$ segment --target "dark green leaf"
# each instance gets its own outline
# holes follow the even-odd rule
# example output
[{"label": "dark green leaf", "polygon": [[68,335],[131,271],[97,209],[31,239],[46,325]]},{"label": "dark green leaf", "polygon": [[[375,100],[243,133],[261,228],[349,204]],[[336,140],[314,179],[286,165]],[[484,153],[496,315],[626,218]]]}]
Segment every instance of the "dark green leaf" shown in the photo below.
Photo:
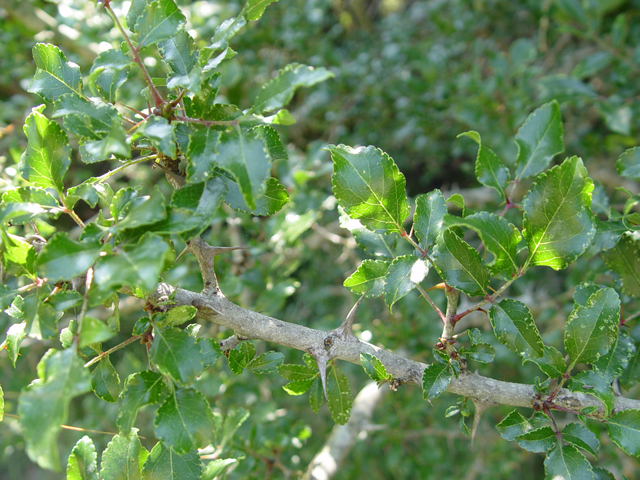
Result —
[{"label": "dark green leaf", "polygon": [[187,156],[190,160],[186,170],[187,181],[194,182],[201,182],[213,174],[214,168],[217,164],[216,159],[217,148],[220,138],[221,132],[212,127],[209,127],[205,129],[197,130],[189,136],[189,144],[187,152]]},{"label": "dark green leaf", "polygon": [[180,10],[172,0],[155,0],[147,5],[142,12],[137,18],[135,25],[135,31],[138,37],[138,48],[142,48],[157,42],[168,39],[176,35],[181,28],[186,23],[186,19]]},{"label": "dark green leaf", "polygon": [[3,421],[4,417],[4,396],[3,391],[1,385],[0,386],[0,421]]},{"label": "dark green leaf", "polygon": [[640,456],[640,410],[623,410],[608,418],[605,423],[609,436],[614,443],[626,453],[637,457]]},{"label": "dark green leaf", "polygon": [[198,454],[195,450],[188,452],[184,454],[180,454],[158,442],[152,449],[143,465],[141,480],[201,480],[202,476],[202,463]]},{"label": "dark green leaf", "polygon": [[406,198],[405,185],[405,179],[391,158],[381,150],[371,146],[354,148],[343,145],[331,145],[326,148],[331,152],[335,172],[332,176],[333,192],[339,203],[352,218],[360,220],[364,226],[373,231],[380,230],[380,233],[404,232],[402,225],[409,213],[409,206]]},{"label": "dark green leaf", "polygon": [[478,180],[481,184],[495,189],[504,200],[505,196],[504,188],[510,178],[509,170],[492,150],[482,144],[480,135],[474,131],[468,131],[457,136],[467,136],[476,142],[479,146],[475,164],[475,174]]},{"label": "dark green leaf", "polygon": [[523,235],[529,246],[529,256],[526,265],[544,265],[559,271],[572,262],[588,248],[595,233],[589,207],[593,185],[580,158],[574,156],[566,160],[560,165],[538,176],[522,203],[524,210]]},{"label": "dark green leaf", "polygon": [[445,391],[453,376],[449,364],[445,363],[435,363],[430,365],[424,370],[422,380],[423,399],[430,399],[435,398]]},{"label": "dark green leaf", "polygon": [[[611,472],[600,467],[594,467],[593,470],[594,480],[616,480],[614,475]],[[624,480],[625,477],[623,476],[623,480]]]},{"label": "dark green leaf", "polygon": [[622,374],[624,370],[628,367],[630,360],[636,353],[636,347],[633,340],[627,332],[623,330],[619,330],[617,338],[609,352],[594,363],[593,367],[596,372],[611,382]]},{"label": "dark green leaf", "polygon": [[385,367],[379,359],[373,355],[366,353],[360,353],[360,362],[368,376],[373,380],[377,382],[385,381],[390,379],[391,377],[387,372]]},{"label": "dark green leaf", "polygon": [[348,421],[353,401],[352,395],[347,378],[341,370],[333,363],[327,373],[327,396],[328,406],[331,416],[336,424],[343,425]]},{"label": "dark green leaf", "polygon": [[277,367],[278,373],[284,378],[288,380],[310,380],[315,379],[318,373],[317,369],[305,365],[289,364],[284,364]]},{"label": "dark green leaf", "polygon": [[33,278],[35,275],[35,267],[36,253],[33,246],[22,238],[8,233],[4,229],[0,231],[0,260],[6,272],[15,275],[28,275]]},{"label": "dark green leaf", "polygon": [[579,284],[574,291],[573,298],[575,303],[582,306],[586,306],[591,295],[595,293],[604,287],[604,285],[600,285],[590,282],[584,282]]},{"label": "dark green leaf", "polygon": [[35,295],[30,295],[25,298],[24,305],[24,318],[27,323],[26,330],[30,336],[40,339],[50,339],[55,338],[58,334],[58,328],[56,324],[61,315],[56,312],[50,304],[42,302],[42,299]]},{"label": "dark green leaf", "polygon": [[254,358],[247,364],[245,368],[256,374],[267,374],[275,372],[279,365],[281,365],[284,359],[284,355],[279,352],[269,351],[271,352],[266,352]]},{"label": "dark green leaf", "polygon": [[432,253],[434,265],[439,274],[449,286],[456,288],[470,296],[484,295],[485,290],[489,282],[490,277],[488,269],[481,260],[479,253],[450,230],[445,230],[439,235]]},{"label": "dark green leaf", "polygon": [[544,355],[540,358],[535,358],[527,356],[523,358],[523,363],[527,361],[531,361],[537,365],[549,378],[558,378],[564,374],[566,367],[564,356],[554,347],[545,345],[544,348]]},{"label": "dark green leaf", "polygon": [[196,343],[200,346],[203,356],[203,364],[204,368],[208,367],[217,361],[217,359],[223,356],[223,354],[220,348],[219,342],[212,338],[198,338]]},{"label": "dark green leaf", "polygon": [[640,350],[636,344],[633,345],[637,348],[635,354],[629,361],[629,365],[619,378],[620,383],[622,387],[628,390],[635,384],[640,381]]},{"label": "dark green leaf", "polygon": [[640,248],[638,248],[638,244],[629,237],[625,235],[619,241],[615,247],[603,253],[602,256],[608,268],[620,276],[622,283],[622,290],[625,294],[636,297],[640,297],[640,261],[637,260],[640,258]]},{"label": "dark green leaf", "polygon": [[137,429],[132,429],[128,438],[117,434],[109,443],[102,455],[100,476],[102,480],[140,480],[142,466],[148,456],[148,452],[142,445],[137,435]]},{"label": "dark green leaf", "polygon": [[555,433],[550,426],[545,426],[516,436],[514,439],[519,446],[525,450],[538,453],[546,451],[553,447],[556,442],[556,438]]},{"label": "dark green leaf", "polygon": [[169,376],[181,385],[185,385],[193,383],[198,376],[202,373],[203,367],[203,360],[202,353],[195,339],[187,333],[176,328],[160,329],[154,327],[154,339],[149,354],[150,361],[157,367],[159,371]]},{"label": "dark green leaf", "polygon": [[83,96],[82,89],[82,80],[80,70],[78,65],[68,61],[63,52],[55,45],[39,43],[33,47],[33,57],[37,67],[36,72],[28,87],[28,91],[39,95],[48,101],[53,101],[63,94],[72,93],[79,96]]},{"label": "dark green leaf", "polygon": [[120,434],[128,435],[135,422],[136,417],[139,409],[146,405],[158,403],[163,395],[166,388],[161,374],[149,371],[143,371],[130,375],[127,379],[119,400],[119,411],[117,419],[117,423]]},{"label": "dark green leaf", "polygon": [[66,476],[67,480],[98,480],[97,456],[93,442],[88,436],[83,436],[75,445],[69,457],[66,472]]},{"label": "dark green leaf", "polygon": [[514,410],[502,420],[496,427],[502,438],[509,441],[513,441],[518,436],[528,432],[532,429],[532,424],[517,411]]},{"label": "dark green leaf", "polygon": [[622,154],[619,157],[616,162],[616,166],[618,173],[622,176],[635,179],[640,179],[640,147],[634,147],[627,150]]},{"label": "dark green leaf", "polygon": [[585,370],[570,378],[566,386],[571,391],[584,393],[596,397],[604,404],[606,415],[610,414],[613,408],[615,399],[613,390],[610,382],[604,377],[592,370]]},{"label": "dark green leaf", "polygon": [[545,480],[563,479],[564,480],[590,480],[594,479],[591,465],[581,452],[571,445],[564,445],[558,444],[549,452],[544,462],[546,476]]},{"label": "dark green leaf", "polygon": [[392,259],[395,258],[395,249],[398,237],[397,233],[388,235],[372,232],[361,225],[359,221],[355,220],[361,227],[352,229],[351,232],[358,246],[366,253],[373,256],[381,256]]},{"label": "dark green leaf", "polygon": [[483,363],[492,363],[495,357],[495,352],[494,348],[490,344],[484,343],[476,343],[474,345],[460,349],[460,354],[464,354],[467,358]]},{"label": "dark green leaf", "polygon": [[167,88],[183,87],[195,93],[199,93],[202,80],[200,68],[198,61],[198,51],[194,39],[182,28],[175,36],[159,43],[158,46],[164,60],[168,65],[171,70],[171,74],[167,77]]},{"label": "dark green leaf", "polygon": [[[354,293],[361,295],[367,292],[366,297],[372,297],[380,296],[384,293],[385,279],[389,266],[389,262],[382,260],[364,260],[355,272],[344,281],[343,285],[348,288]],[[415,262],[415,257],[412,258]]]},{"label": "dark green leaf", "polygon": [[426,249],[430,248],[442,230],[444,216],[447,212],[445,200],[440,190],[436,189],[427,194],[419,195],[416,199],[416,208],[413,229],[422,247]]},{"label": "dark green leaf", "polygon": [[88,79],[88,85],[100,95],[104,101],[112,104],[116,102],[116,93],[119,87],[122,86],[127,79],[129,71],[129,66],[134,62],[120,50],[110,49],[99,54],[95,59],[91,68],[90,75]]},{"label": "dark green leaf", "polygon": [[232,409],[227,412],[222,425],[223,426],[216,431],[216,439],[215,443],[221,451],[224,450],[225,446],[231,442],[236,432],[244,422],[248,419],[250,412],[241,408],[237,409]]},{"label": "dark green leaf", "polygon": [[[99,139],[111,130],[112,119],[116,118],[121,122],[119,114],[113,105],[106,104],[97,99],[88,100],[73,94],[65,94],[58,98],[54,104],[54,111],[53,118],[62,117],[64,126],[67,131],[77,135],[94,139]],[[124,149],[128,151],[127,145],[124,145]]]},{"label": "dark green leaf", "polygon": [[68,407],[72,398],[90,390],[90,382],[89,373],[73,348],[61,351],[51,349],[45,354],[38,365],[38,381],[29,385],[22,393],[19,398],[18,411],[23,434],[25,438],[27,453],[31,459],[43,468],[59,470],[60,466],[57,445],[57,437],[62,425],[66,423],[68,416]]},{"label": "dark green leaf", "polygon": [[[422,259],[411,255],[405,255],[394,259],[388,267],[383,285],[385,297],[385,303],[391,310],[394,303],[409,293],[418,284],[422,282],[428,271],[427,263]],[[380,287],[375,282],[372,286],[375,289]]]},{"label": "dark green leaf", "polygon": [[499,342],[506,346],[513,352],[517,353],[526,358],[531,360],[539,358],[544,355],[544,345],[541,336],[533,318],[527,306],[521,302],[510,299],[506,299],[499,303],[493,303],[489,312],[492,327],[495,335]]},{"label": "dark green leaf", "polygon": [[250,131],[251,133],[256,135],[262,139],[264,143],[269,156],[272,161],[284,161],[288,160],[288,155],[280,139],[278,132],[272,127],[268,125],[259,125],[254,127]]},{"label": "dark green leaf", "polygon": [[309,397],[309,401],[311,409],[314,413],[318,413],[321,406],[324,398],[322,384],[319,375],[313,382],[310,390]]},{"label": "dark green leaf", "polygon": [[255,199],[256,205],[254,209],[250,209],[247,205],[237,183],[234,182],[223,176],[218,177],[227,187],[227,191],[224,200],[234,210],[243,212],[258,216],[269,216],[278,212],[285,204],[289,202],[289,196],[285,187],[276,179],[272,177],[267,181],[265,193]]},{"label": "dark green leaf", "polygon": [[70,239],[66,233],[57,233],[46,243],[37,260],[37,266],[40,276],[48,278],[51,281],[70,280],[74,277],[84,274],[88,268],[92,266],[98,258],[102,247],[99,243],[79,242]]},{"label": "dark green leaf", "polygon": [[98,364],[91,374],[91,388],[98,397],[108,402],[117,402],[121,389],[119,376],[108,357],[104,357]]},{"label": "dark green leaf", "polygon": [[[146,121],[141,124],[133,138],[135,140],[143,137],[148,139],[151,143],[160,153],[175,160],[177,154],[176,141],[176,134],[173,126],[164,118],[154,115],[148,117]],[[172,3],[172,0],[164,0],[167,1]],[[156,0],[154,3],[163,0]]]},{"label": "dark green leaf", "polygon": [[562,428],[562,437],[564,441],[584,450],[597,457],[599,452],[600,444],[595,434],[581,424],[577,423],[571,423]]}]

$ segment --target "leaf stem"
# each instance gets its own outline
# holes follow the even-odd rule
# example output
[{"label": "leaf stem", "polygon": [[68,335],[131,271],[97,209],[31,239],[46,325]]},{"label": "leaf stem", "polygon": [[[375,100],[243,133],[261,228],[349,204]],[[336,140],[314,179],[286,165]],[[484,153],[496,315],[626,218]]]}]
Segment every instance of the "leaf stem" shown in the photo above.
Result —
[{"label": "leaf stem", "polygon": [[141,338],[143,335],[135,335],[121,343],[100,354],[92,359],[84,365],[85,369],[89,367],[101,360],[105,357],[116,351]]},{"label": "leaf stem", "polygon": [[108,172],[97,178],[97,180],[93,183],[102,183],[116,173],[121,171],[130,166],[149,160],[154,160],[158,158],[158,154],[155,154],[143,157],[142,157],[128,162],[115,169]]},{"label": "leaf stem", "polygon": [[421,285],[417,284],[416,286],[418,290],[419,290],[421,294],[428,302],[437,314],[444,324],[445,320],[445,316],[443,313],[435,303],[429,296],[426,291],[425,291]]},{"label": "leaf stem", "polygon": [[454,316],[453,319],[454,323],[458,321],[465,316],[475,311],[480,309],[487,304],[492,302],[503,292],[518,278],[522,276],[522,270],[517,274],[515,275],[491,295],[484,297],[486,298],[475,305],[460,313]]}]

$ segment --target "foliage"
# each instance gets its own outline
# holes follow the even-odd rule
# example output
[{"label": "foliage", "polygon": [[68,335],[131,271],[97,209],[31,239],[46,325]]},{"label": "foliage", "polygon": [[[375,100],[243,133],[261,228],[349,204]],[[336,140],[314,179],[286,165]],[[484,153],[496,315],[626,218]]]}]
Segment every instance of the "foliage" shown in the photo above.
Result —
[{"label": "foliage", "polygon": [[[483,375],[523,382],[534,392],[526,416],[513,409],[494,419],[500,436],[525,451],[542,454],[547,478],[606,478],[614,460],[640,455],[638,402],[621,407],[618,390],[630,398],[638,381],[639,336],[635,324],[640,294],[637,195],[625,187],[613,191],[592,180],[586,144],[577,149],[563,118],[566,113],[575,127],[575,106],[588,101],[616,136],[610,143],[626,146],[636,129],[634,109],[605,85],[600,96],[583,80],[602,71],[631,99],[634,87],[620,75],[631,68],[618,50],[590,53],[569,77],[545,76],[543,102],[529,114],[534,99],[518,97],[533,80],[534,46],[523,39],[513,42],[506,65],[484,40],[476,47],[490,57],[495,75],[489,80],[476,70],[448,85],[435,75],[435,59],[416,66],[433,84],[427,99],[442,110],[434,120],[406,99],[401,71],[381,85],[367,80],[355,95],[362,111],[376,113],[379,99],[390,95],[413,132],[449,130],[443,141],[454,142],[449,114],[467,127],[465,153],[476,144],[475,179],[491,193],[480,203],[467,202],[468,196],[421,188],[436,177],[409,182],[392,157],[377,146],[353,147],[335,141],[326,147],[330,161],[313,146],[305,156],[280,141],[291,123],[313,123],[333,77],[346,90],[357,68],[340,58],[336,72],[295,62],[280,66],[260,85],[238,83],[235,35],[247,29],[238,45],[247,49],[261,29],[252,27],[272,1],[249,0],[233,17],[191,33],[191,9],[169,0],[134,0],[125,12],[117,2],[99,1],[101,23],[109,21],[120,38],[81,68],[58,46],[40,41],[32,49],[36,70],[27,88],[45,103],[33,107],[24,122],[25,144],[0,189],[1,306],[6,334],[2,346],[12,364],[2,368],[0,419],[20,426],[26,455],[44,469],[60,470],[67,457],[66,478],[256,478],[276,465],[287,475],[301,475],[299,447],[321,443],[324,416],[304,421],[279,406],[300,409],[299,395],[309,392],[310,408],[318,414],[326,397],[329,415],[338,424],[347,423],[353,403],[351,387],[367,378],[396,389],[404,383],[420,383],[423,399],[441,404],[440,395],[479,368]],[[326,331],[345,315],[345,322],[302,356],[276,344],[274,351],[220,326],[232,315],[197,301],[181,304],[180,290],[159,295],[161,285],[179,286],[204,300],[227,296],[246,308]],[[595,10],[574,2],[558,2],[554,9],[534,12],[546,20],[572,17],[587,30],[568,32],[593,39],[605,29],[614,48],[627,48],[631,16],[605,5]],[[497,94],[499,82],[518,69],[526,71],[524,84],[501,103],[507,127],[497,127],[496,115],[478,119],[473,106],[449,105],[451,97],[480,87],[473,101],[482,102]],[[384,62],[425,46],[454,55],[450,38],[407,42],[421,15],[416,15],[406,29],[392,28],[382,51]],[[418,380],[396,375],[396,367],[367,349],[364,339],[412,352],[408,355],[424,362]],[[388,409],[389,428],[401,439],[426,409],[404,386],[393,401],[410,407]],[[460,434],[469,436],[467,400],[474,402],[479,419],[483,399],[470,393],[446,410],[441,431],[456,430],[446,418],[459,414]],[[635,146],[617,156],[618,182],[637,180],[640,162]],[[402,462],[393,453],[385,461],[409,478],[425,468],[417,454]],[[525,292],[552,281],[558,298],[547,310]],[[73,438],[60,434],[67,422],[91,431],[113,431],[109,441],[92,435]],[[335,289],[349,302],[348,290],[366,299],[354,325],[357,306],[347,315]],[[358,6],[328,36],[334,43],[348,33]],[[335,345],[351,349],[366,374],[343,363]],[[475,18],[465,13],[456,25],[443,21],[437,28],[462,28]],[[287,19],[324,7],[323,2],[310,2]],[[414,13],[433,7],[459,14],[460,5],[424,7],[415,2]],[[371,138],[355,125],[348,144]],[[409,156],[429,141],[419,136],[405,154]],[[404,139],[408,132],[390,131],[391,146]],[[474,454],[464,449],[460,465],[467,469]],[[218,245],[245,245],[245,250],[208,246],[200,237]],[[502,405],[521,405],[507,389]],[[322,256],[315,273],[301,267]],[[291,400],[269,390],[279,382]],[[385,25],[400,21],[392,11],[380,22]],[[306,115],[286,107],[310,104]],[[571,410],[561,402],[567,396],[579,403]],[[599,406],[579,408],[591,396]],[[333,44],[324,54],[345,54]],[[347,263],[327,265],[342,253]],[[316,93],[300,104],[305,89]],[[304,348],[292,338],[282,345]],[[361,453],[354,452],[354,465],[361,465]]]}]

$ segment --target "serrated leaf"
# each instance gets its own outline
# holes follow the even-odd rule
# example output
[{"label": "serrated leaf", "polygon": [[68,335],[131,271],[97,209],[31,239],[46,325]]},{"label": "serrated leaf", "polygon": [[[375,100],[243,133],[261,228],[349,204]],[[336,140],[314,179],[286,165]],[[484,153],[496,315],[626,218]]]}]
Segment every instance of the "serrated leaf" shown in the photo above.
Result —
[{"label": "serrated leaf", "polygon": [[288,383],[282,387],[289,395],[300,395],[304,393],[311,388],[315,380],[315,375],[314,378],[302,380],[298,380],[292,381]]},{"label": "serrated leaf", "polygon": [[438,397],[442,393],[444,392],[451,381],[453,376],[449,364],[445,363],[435,363],[430,365],[424,370],[422,380],[423,399],[430,399]]},{"label": "serrated leaf", "polygon": [[70,280],[74,277],[84,274],[95,262],[98,258],[102,247],[99,243],[87,242],[77,242],[69,238],[67,234],[63,233],[57,233],[46,243],[37,259],[37,268],[40,276],[48,278],[51,281]]},{"label": "serrated leaf", "polygon": [[515,139],[518,146],[518,155],[516,161],[516,176],[518,180],[539,174],[547,167],[554,156],[564,151],[563,128],[559,104],[555,100],[536,109],[519,129]]},{"label": "serrated leaf", "polygon": [[[177,157],[176,134],[173,125],[169,123],[167,119],[154,115],[150,115],[139,127],[132,139],[136,140],[142,137],[148,139],[158,152],[173,159]],[[161,0],[156,0],[156,2]]]},{"label": "serrated leaf", "polygon": [[247,364],[245,368],[257,374],[268,374],[274,372],[282,363],[284,359],[284,355],[279,352],[269,351],[271,352],[266,352],[254,358]]},{"label": "serrated leaf", "polygon": [[378,260],[364,260],[353,274],[344,281],[343,285],[351,290],[352,292],[360,295],[366,293],[366,297],[375,297],[380,296],[384,293],[385,279],[389,265],[388,261]]},{"label": "serrated leaf", "polygon": [[157,368],[162,373],[170,376],[173,380],[182,385],[192,384],[202,372],[203,368],[203,359],[201,350],[195,339],[187,333],[182,330],[171,327],[172,328],[162,329],[154,328],[154,339],[149,354],[149,359]]},{"label": "serrated leaf", "polygon": [[453,287],[471,296],[483,295],[490,279],[489,271],[480,258],[479,253],[450,230],[444,230],[438,237],[432,255],[434,265],[439,274],[449,286]]},{"label": "serrated leaf", "polygon": [[620,317],[620,300],[618,294],[611,288],[607,287],[599,290],[590,296],[586,306],[576,305],[567,320],[564,340],[565,350],[570,356],[572,366],[578,363],[593,363],[608,352],[617,336]]},{"label": "serrated leaf", "polygon": [[155,0],[147,5],[142,12],[137,18],[135,25],[135,31],[138,37],[138,48],[142,48],[157,42],[168,39],[176,35],[186,22],[186,19],[180,10],[172,0]]},{"label": "serrated leaf", "polygon": [[490,344],[484,343],[477,343],[465,348],[460,349],[460,354],[464,354],[468,358],[483,363],[492,363],[495,357],[495,352],[494,348]]},{"label": "serrated leaf", "polygon": [[317,368],[315,369],[311,367],[306,365],[288,364],[280,365],[277,368],[279,375],[288,380],[312,380],[316,377],[318,373]]},{"label": "serrated leaf", "polygon": [[21,344],[27,334],[26,329],[26,322],[22,322],[11,325],[6,332],[6,346],[8,354],[14,367],[18,358]]},{"label": "serrated leaf", "polygon": [[368,376],[374,381],[379,382],[386,381],[392,377],[387,373],[386,369],[382,363],[378,358],[373,355],[366,353],[360,353],[360,362]]},{"label": "serrated leaf", "polygon": [[35,267],[36,253],[34,247],[28,242],[21,237],[7,233],[4,229],[0,231],[0,261],[6,272],[18,276],[23,274],[35,277]]},{"label": "serrated leaf", "polygon": [[562,438],[564,441],[584,450],[593,455],[597,458],[600,446],[600,443],[594,433],[581,424],[575,423],[571,423],[562,428]]},{"label": "serrated leaf", "polygon": [[83,436],[75,445],[69,457],[66,472],[66,476],[67,480],[98,480],[97,456],[93,442],[88,436]]},{"label": "serrated leaf", "polygon": [[116,91],[126,82],[132,62],[121,50],[111,49],[100,53],[94,60],[88,79],[88,85],[93,90],[105,101],[112,104],[116,102]]},{"label": "serrated leaf", "polygon": [[[53,213],[60,213],[62,208],[56,199],[47,191],[43,188],[37,187],[19,187],[3,192],[1,199],[2,203],[15,203],[36,204],[45,209]],[[18,224],[14,218],[11,223]]]},{"label": "serrated leaf", "polygon": [[163,314],[156,319],[154,317],[154,323],[157,327],[162,328],[170,326],[178,326],[195,318],[198,309],[189,305],[183,305],[171,309],[165,314]]},{"label": "serrated leaf", "polygon": [[228,355],[229,365],[232,372],[238,375],[240,375],[249,362],[256,356],[256,350],[254,345],[248,342],[242,342],[238,349],[230,350]]},{"label": "serrated leaf", "polygon": [[605,422],[610,439],[627,454],[640,457],[640,411],[636,410],[623,410],[608,418]]},{"label": "serrated leaf", "polygon": [[227,187],[227,191],[224,200],[234,210],[243,212],[258,216],[268,216],[273,215],[282,209],[285,204],[289,202],[289,197],[286,187],[273,177],[269,178],[266,184],[266,188],[263,194],[255,199],[256,205],[253,209],[248,207],[240,190],[238,184],[225,177],[219,177]]},{"label": "serrated leaf", "polygon": [[38,43],[32,49],[33,57],[37,67],[36,72],[28,87],[28,91],[39,95],[49,102],[53,101],[60,96],[67,93],[72,93],[79,96],[83,96],[82,87],[82,78],[78,65],[68,61],[65,55],[57,46],[49,44]]},{"label": "serrated leaf", "polygon": [[557,270],[565,268],[586,250],[590,244],[595,232],[589,208],[593,183],[587,176],[587,172],[580,158],[574,156],[548,171],[538,177],[523,200],[522,204],[524,209],[523,235],[528,244],[529,254],[527,265],[545,265]]},{"label": "serrated leaf", "polygon": [[194,131],[189,137],[189,144],[186,157],[190,160],[186,170],[186,177],[188,182],[201,182],[213,174],[214,168],[217,164],[215,161],[217,150],[217,146],[220,139],[221,132],[212,127]]},{"label": "serrated leaf", "polygon": [[585,370],[571,377],[566,386],[571,391],[584,393],[593,396],[601,401],[605,407],[606,416],[610,414],[614,406],[615,397],[613,389],[610,382],[604,377],[593,370]]},{"label": "serrated leaf", "polygon": [[54,112],[51,118],[57,118],[62,117],[64,126],[67,131],[83,137],[87,137],[93,139],[99,139],[111,130],[111,123],[114,118],[119,119],[119,114],[113,105],[107,104],[97,99],[86,99],[73,94],[66,94],[59,97],[54,104]]},{"label": "serrated leaf", "polygon": [[621,237],[616,246],[602,254],[602,256],[608,268],[620,276],[622,283],[622,290],[625,294],[636,297],[640,297],[640,257],[640,249],[637,243],[632,240],[631,237],[625,235]]},{"label": "serrated leaf", "polygon": [[629,178],[640,179],[640,147],[634,147],[627,150],[620,155],[616,162],[616,169],[620,175]]},{"label": "serrated leaf", "polygon": [[263,86],[254,101],[250,112],[264,113],[273,111],[285,107],[291,100],[296,90],[300,87],[309,87],[333,77],[334,74],[323,68],[316,68],[304,65],[294,63],[287,66],[278,72],[278,75]]},{"label": "serrated leaf", "polygon": [[404,232],[402,225],[410,212],[405,190],[405,179],[391,158],[381,150],[372,146],[354,148],[343,145],[331,145],[326,148],[331,152],[334,169],[332,177],[333,190],[335,197],[351,218],[359,219],[364,226],[373,231],[380,233]]},{"label": "serrated leaf", "polygon": [[166,398],[164,402],[158,410],[154,421],[156,437],[162,441],[166,446],[181,454],[206,446],[212,439],[215,426],[213,415],[210,406],[202,394],[192,389],[178,389]]},{"label": "serrated leaf", "polygon": [[544,345],[544,352],[543,356],[539,358],[527,357],[523,358],[523,363],[530,361],[536,364],[541,369],[544,374],[551,378],[558,378],[563,375],[566,369],[566,366],[564,357],[555,347]]},{"label": "serrated leaf", "polygon": [[443,228],[443,220],[447,210],[445,200],[440,190],[436,189],[427,194],[419,195],[416,199],[416,208],[413,229],[422,247],[426,249],[430,248]]},{"label": "serrated leaf", "polygon": [[544,353],[544,345],[541,336],[533,318],[527,306],[521,302],[510,299],[506,299],[499,303],[493,303],[489,312],[492,327],[495,335],[499,342],[506,346],[511,351],[517,353],[526,358],[531,360],[543,357]]},{"label": "serrated leaf", "polygon": [[556,443],[556,438],[555,433],[550,426],[547,426],[532,430],[517,436],[514,439],[519,446],[525,450],[538,453],[546,451],[553,447]]},{"label": "serrated leaf", "polygon": [[332,419],[339,425],[344,425],[348,421],[353,401],[352,395],[347,378],[341,370],[333,363],[327,373],[327,396],[328,406]]},{"label": "serrated leaf", "polygon": [[483,145],[479,134],[473,131],[463,133],[457,136],[467,136],[476,142],[479,146],[475,164],[475,174],[478,180],[481,184],[495,189],[504,200],[505,196],[504,188],[510,178],[509,170],[494,152],[489,148]]},{"label": "serrated leaf", "polygon": [[20,168],[23,178],[36,187],[53,188],[62,193],[63,187],[63,178],[70,164],[69,152],[70,150],[67,136],[55,121],[50,120],[42,114],[44,105],[32,109],[31,113],[26,119],[23,129],[28,141],[26,150],[23,154],[20,161]]},{"label": "serrated leaf", "polygon": [[631,359],[636,354],[636,347],[628,332],[623,330],[619,330],[617,338],[609,352],[603,356],[592,365],[596,372],[611,382],[622,374],[628,366]]},{"label": "serrated leaf", "polygon": [[141,479],[144,480],[201,480],[202,476],[202,463],[198,454],[195,450],[182,454],[178,453],[159,442],[152,449],[143,465]]},{"label": "serrated leaf", "polygon": [[142,445],[137,435],[137,429],[132,429],[128,438],[117,434],[109,443],[102,455],[100,475],[102,480],[141,480],[141,472],[142,466],[148,456],[148,452]]},{"label": "serrated leaf", "polygon": [[163,395],[166,388],[161,374],[149,371],[143,371],[131,375],[126,379],[124,388],[120,395],[118,404],[119,410],[117,422],[120,434],[128,435],[135,422],[138,411],[143,406],[159,402]]},{"label": "serrated leaf", "polygon": [[60,469],[57,445],[57,437],[62,425],[66,423],[68,416],[68,407],[72,398],[90,390],[90,384],[89,373],[75,353],[75,349],[70,349],[59,351],[52,349],[45,354],[38,364],[38,380],[25,388],[19,398],[18,411],[29,458],[43,468],[56,470]]},{"label": "serrated leaf", "polygon": [[355,220],[361,226],[358,228],[352,229],[351,232],[358,246],[366,253],[373,256],[380,256],[392,259],[396,257],[395,250],[396,244],[399,237],[397,233],[390,234],[388,235],[372,232],[361,225],[359,221]]},{"label": "serrated leaf", "polygon": [[[394,303],[409,293],[419,283],[423,280],[428,270],[426,263],[423,259],[410,255],[398,257],[388,266],[383,286],[385,298],[385,303],[391,310]],[[374,282],[373,288],[376,287]]]},{"label": "serrated leaf", "polygon": [[195,42],[186,30],[182,29],[175,35],[168,39],[158,43],[158,47],[164,61],[168,65],[171,70],[171,74],[167,77],[167,88],[184,87],[195,93],[199,93],[202,80],[198,60],[198,50]]},{"label": "serrated leaf", "polygon": [[91,388],[98,397],[108,402],[117,402],[121,389],[119,376],[108,357],[104,357],[98,364],[91,373]]},{"label": "serrated leaf", "polygon": [[[594,480],[616,480],[614,475],[611,472],[600,467],[594,467],[593,470]],[[625,477],[623,476],[623,480],[624,480]]]},{"label": "serrated leaf", "polygon": [[533,428],[530,422],[517,411],[515,410],[509,413],[496,427],[502,438],[509,441],[513,441],[518,436],[528,432]]},{"label": "serrated leaf", "polygon": [[558,444],[548,453],[544,462],[545,472],[545,480],[563,479],[564,480],[593,480],[593,473],[591,465],[581,452],[571,445],[562,445]]}]

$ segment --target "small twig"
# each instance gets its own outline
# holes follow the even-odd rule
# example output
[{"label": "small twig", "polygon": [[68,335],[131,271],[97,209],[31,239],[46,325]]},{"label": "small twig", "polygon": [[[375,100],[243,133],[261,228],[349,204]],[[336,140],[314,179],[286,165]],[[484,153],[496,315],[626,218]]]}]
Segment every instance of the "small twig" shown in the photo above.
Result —
[{"label": "small twig", "polygon": [[100,354],[92,359],[84,365],[85,369],[89,367],[101,360],[112,353],[141,338],[142,338],[142,335],[135,335],[121,343]]}]

